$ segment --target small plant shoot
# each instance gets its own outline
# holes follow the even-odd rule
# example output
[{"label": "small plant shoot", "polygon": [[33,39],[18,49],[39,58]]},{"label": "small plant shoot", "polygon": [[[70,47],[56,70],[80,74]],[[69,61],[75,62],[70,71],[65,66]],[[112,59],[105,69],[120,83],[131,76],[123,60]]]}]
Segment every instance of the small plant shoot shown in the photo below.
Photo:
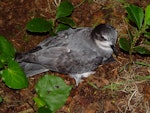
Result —
[{"label": "small plant shoot", "polygon": [[26,29],[31,32],[35,33],[39,33],[48,32],[52,35],[53,35],[60,31],[65,30],[71,27],[74,27],[75,26],[75,22],[70,18],[72,17],[70,17],[74,9],[73,5],[69,2],[67,1],[63,1],[65,2],[61,2],[59,6],[56,10],[56,15],[55,19],[45,20],[47,19],[39,18],[35,18],[29,21],[26,26]]},{"label": "small plant shoot", "polygon": [[15,52],[16,52],[14,47],[13,46],[5,37],[1,36],[0,37],[0,76],[5,84],[10,88],[15,89],[19,89],[26,88],[28,85],[28,81],[26,77],[24,72],[17,62],[13,59],[16,59],[14,58],[15,56]]},{"label": "small plant shoot", "polygon": [[0,36],[0,69],[4,67],[7,62],[9,62],[9,60],[12,60],[14,58],[15,52],[16,51],[12,44],[4,37],[2,36]]},{"label": "small plant shoot", "polygon": [[17,62],[13,60],[12,60],[10,61],[9,61],[6,69],[2,70],[2,79],[9,88],[15,89],[19,89],[26,88],[28,85],[28,81],[26,77],[24,72]]},{"label": "small plant shoot", "polygon": [[46,74],[48,75],[43,76],[38,82],[36,85],[36,91],[39,97],[37,97],[34,99],[36,103],[40,108],[42,107],[49,108],[50,111],[54,112],[60,108],[64,105],[67,99],[67,98],[69,95],[72,88],[71,86],[67,86],[64,81],[64,80],[59,77],[51,75]]},{"label": "small plant shoot", "polygon": [[137,6],[130,4],[127,8],[126,6],[126,10],[128,14],[127,18],[133,22],[135,22],[135,23],[140,31],[140,29],[141,29],[144,17],[144,13],[143,9]]},{"label": "small plant shoot", "polygon": [[[127,18],[129,21],[130,26],[131,26],[131,30],[128,30],[128,35],[129,39],[125,38],[120,38],[119,40],[119,44],[120,48],[129,53],[130,57],[130,61],[132,62],[132,56],[130,56],[134,53],[137,53],[143,55],[149,55],[150,53],[150,32],[147,30],[150,29],[150,5],[148,5],[145,9],[145,11],[141,8],[137,6],[130,4],[126,7],[127,15],[128,13]],[[132,24],[130,24],[130,22],[135,23],[136,26],[135,26]]]}]

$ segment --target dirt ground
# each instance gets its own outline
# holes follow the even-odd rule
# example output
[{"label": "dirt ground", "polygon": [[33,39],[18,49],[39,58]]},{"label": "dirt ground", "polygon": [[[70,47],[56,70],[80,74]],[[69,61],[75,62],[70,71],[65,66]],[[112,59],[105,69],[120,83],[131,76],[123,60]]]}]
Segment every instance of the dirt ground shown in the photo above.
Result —
[{"label": "dirt ground", "polygon": [[[63,78],[68,85],[74,84],[74,86],[66,103],[57,113],[150,113],[150,83],[147,79],[146,81],[142,80],[138,81],[133,78],[138,75],[143,76],[150,75],[150,70],[148,67],[135,64],[129,69],[127,64],[129,63],[129,55],[125,53],[120,50],[117,43],[119,53],[118,57],[115,57],[116,61],[109,64],[98,67],[95,74],[87,78],[77,87],[75,87],[75,82],[74,80],[66,75],[62,75],[57,73],[49,72],[50,74],[54,74]],[[7,37],[11,41],[18,52],[24,52],[29,50],[36,46],[40,42],[50,35],[42,36],[37,36],[29,35],[26,31],[25,26],[28,21],[35,17],[43,17],[47,19],[53,19],[55,15],[56,8],[61,0],[0,0],[0,35]],[[100,23],[108,23],[114,26],[117,30],[119,34],[118,38],[122,37],[126,32],[127,23],[125,23],[125,15],[126,15],[124,7],[121,3],[116,0],[94,0],[90,2],[86,1],[81,4],[82,0],[70,0],[75,7],[72,17],[76,23],[77,27],[84,26],[93,26]],[[34,113],[37,111],[37,107],[34,102],[32,98],[36,96],[36,93],[34,87],[39,78],[45,74],[42,74],[29,78],[29,87],[25,89],[19,90],[15,90],[9,89],[0,79],[0,95],[3,99],[3,101],[0,105],[0,113]],[[133,3],[144,8],[149,4],[150,4],[150,0],[127,0],[127,2]],[[137,55],[133,55],[134,60],[144,62],[150,65],[150,58]],[[119,83],[123,83],[119,89],[116,87]],[[110,87],[105,89],[104,88],[106,85],[110,85]],[[131,79],[134,82],[130,82]]]}]

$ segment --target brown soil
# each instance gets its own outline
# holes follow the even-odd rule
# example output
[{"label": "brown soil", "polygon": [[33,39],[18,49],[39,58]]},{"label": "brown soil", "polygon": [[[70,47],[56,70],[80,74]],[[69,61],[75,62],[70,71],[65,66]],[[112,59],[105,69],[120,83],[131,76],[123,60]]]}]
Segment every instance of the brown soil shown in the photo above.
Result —
[{"label": "brown soil", "polygon": [[[144,76],[146,75],[150,75],[150,70],[148,67],[142,66],[135,64],[131,66],[128,71],[129,55],[122,52],[118,46],[119,55],[116,59],[116,61],[107,65],[99,66],[94,75],[87,78],[77,87],[74,86],[66,103],[57,113],[150,113],[150,81],[137,81],[131,82],[128,80],[133,80],[134,77],[138,75]],[[50,35],[42,36],[33,36],[28,34],[25,29],[26,23],[31,19],[35,17],[43,17],[47,19],[54,18],[55,16],[55,11],[57,6],[55,5],[53,0],[5,0],[0,0],[0,34],[8,38],[13,44],[18,52],[28,51],[34,47],[40,42]],[[77,27],[84,26],[92,26],[96,25],[100,23],[108,23],[114,26],[117,30],[119,34],[119,38],[126,33],[127,24],[124,20],[126,15],[125,10],[122,4],[116,0],[91,0],[91,2],[85,2],[75,8],[72,17],[76,23]],[[0,95],[3,99],[3,101],[0,105],[0,113],[34,113],[37,111],[37,107],[34,102],[32,98],[36,96],[36,93],[34,87],[39,78],[45,74],[42,74],[29,78],[29,87],[25,89],[19,90],[13,90],[9,88],[0,80]],[[68,85],[75,84],[74,80],[66,75],[62,75],[57,73],[49,72],[50,74],[54,74],[63,78]],[[139,0],[127,0],[128,2],[133,3],[140,6],[144,8],[146,6],[150,3],[150,1],[144,0],[142,2]],[[150,57],[142,57],[134,54],[134,60],[144,62],[150,65]],[[71,0],[72,4],[76,6],[82,2],[82,0]],[[120,89],[115,89],[116,87],[112,83],[120,84],[118,83],[124,82]],[[107,85],[111,85],[111,89],[102,89]]]}]

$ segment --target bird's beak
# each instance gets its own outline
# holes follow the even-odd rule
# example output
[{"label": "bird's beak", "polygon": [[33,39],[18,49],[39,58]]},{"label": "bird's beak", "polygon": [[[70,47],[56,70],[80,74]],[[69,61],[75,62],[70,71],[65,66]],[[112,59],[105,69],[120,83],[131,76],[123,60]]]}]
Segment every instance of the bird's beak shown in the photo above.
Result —
[{"label": "bird's beak", "polygon": [[118,56],[118,49],[117,51],[116,46],[112,45],[111,44],[111,48],[112,48],[115,55]]}]

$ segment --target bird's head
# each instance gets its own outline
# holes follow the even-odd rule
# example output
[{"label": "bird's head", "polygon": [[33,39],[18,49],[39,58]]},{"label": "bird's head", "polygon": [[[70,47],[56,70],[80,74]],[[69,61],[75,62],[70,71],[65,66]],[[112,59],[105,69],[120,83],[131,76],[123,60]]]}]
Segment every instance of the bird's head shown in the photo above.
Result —
[{"label": "bird's head", "polygon": [[115,47],[117,38],[117,32],[114,27],[111,26],[107,24],[101,24],[97,26],[92,30],[91,35],[92,39],[94,40],[98,47],[106,51],[111,52],[113,51],[117,56],[117,51]]}]

